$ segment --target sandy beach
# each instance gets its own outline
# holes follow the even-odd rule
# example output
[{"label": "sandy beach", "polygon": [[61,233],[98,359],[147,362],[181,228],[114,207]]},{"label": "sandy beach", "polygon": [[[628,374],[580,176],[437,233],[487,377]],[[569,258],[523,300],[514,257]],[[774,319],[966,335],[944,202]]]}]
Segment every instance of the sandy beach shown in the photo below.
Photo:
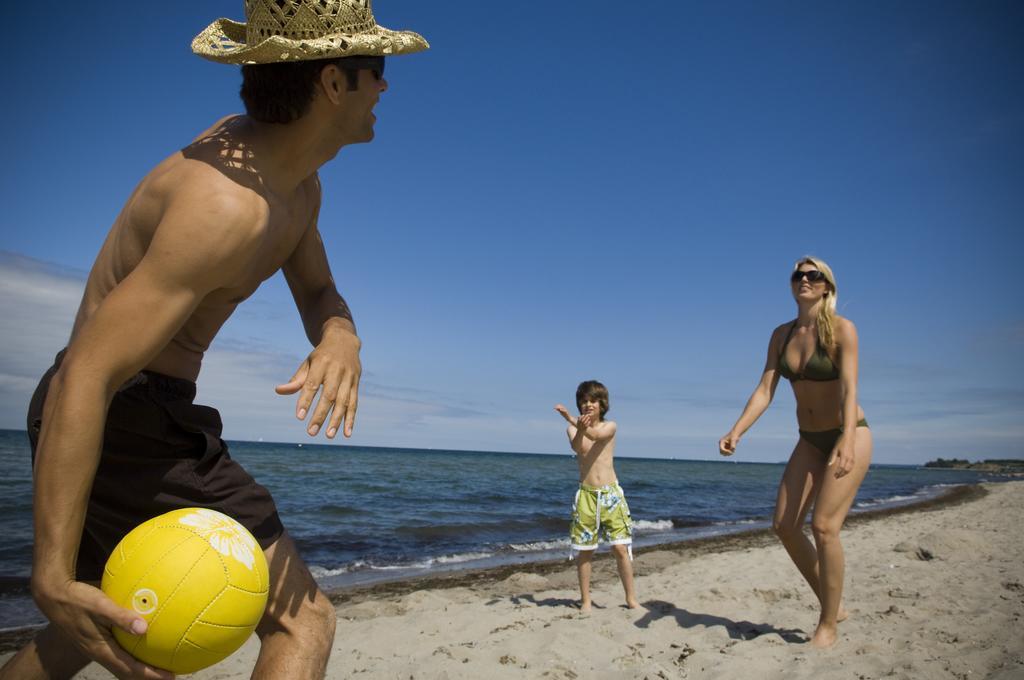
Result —
[{"label": "sandy beach", "polygon": [[[819,652],[805,644],[816,623],[817,601],[773,536],[764,531],[637,552],[635,564],[641,609],[626,610],[611,556],[603,551],[595,561],[594,612],[586,618],[578,614],[575,568],[569,561],[451,575],[335,593],[338,616],[336,641],[328,669],[328,678],[651,678],[929,678],[1024,678],[1024,481],[959,489],[952,497],[909,510],[872,513],[850,519],[844,532],[847,563],[845,600],[852,617],[840,626],[841,639],[833,649]],[[233,657],[192,677],[206,680],[248,678],[259,646],[253,638]],[[103,669],[93,664],[79,678],[109,678]]]}]

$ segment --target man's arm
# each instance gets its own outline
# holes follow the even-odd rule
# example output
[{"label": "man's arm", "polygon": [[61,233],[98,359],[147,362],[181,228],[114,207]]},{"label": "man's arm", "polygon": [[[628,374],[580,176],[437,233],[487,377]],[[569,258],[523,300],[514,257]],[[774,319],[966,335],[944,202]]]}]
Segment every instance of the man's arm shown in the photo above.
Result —
[{"label": "man's arm", "polygon": [[303,421],[318,391],[323,390],[306,431],[314,437],[330,414],[326,437],[334,438],[343,420],[345,437],[351,436],[356,414],[361,366],[359,355],[361,347],[349,307],[336,289],[317,224],[320,201],[319,183],[315,176],[310,181],[311,198],[314,202],[313,215],[309,226],[296,248],[283,267],[283,272],[291,291],[308,337],[314,349],[287,383],[276,388],[278,394],[293,394],[301,390],[296,407],[296,417]]},{"label": "man's arm", "polygon": [[133,613],[118,607],[96,588],[76,581],[75,564],[90,491],[99,461],[107,409],[118,386],[154,359],[208,293],[239,274],[249,251],[244,232],[230,228],[232,216],[248,222],[254,218],[228,200],[192,194],[191,199],[206,199],[202,216],[186,201],[168,206],[143,260],[102,302],[80,328],[52,382],[45,405],[34,471],[34,515],[35,537],[31,591],[42,611],[86,654],[119,676],[135,673],[145,677],[170,677],[148,668],[123,651],[113,639],[108,628],[113,624],[137,633],[145,630],[145,621]]}]

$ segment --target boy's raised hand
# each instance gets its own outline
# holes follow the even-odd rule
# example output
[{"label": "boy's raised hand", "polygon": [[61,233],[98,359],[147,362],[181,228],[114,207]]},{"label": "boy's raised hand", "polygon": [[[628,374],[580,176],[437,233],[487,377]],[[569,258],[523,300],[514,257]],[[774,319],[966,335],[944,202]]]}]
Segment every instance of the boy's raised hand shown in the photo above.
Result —
[{"label": "boy's raised hand", "polygon": [[563,404],[559,403],[553,408],[569,423],[575,426],[576,424],[573,419],[568,410]]}]

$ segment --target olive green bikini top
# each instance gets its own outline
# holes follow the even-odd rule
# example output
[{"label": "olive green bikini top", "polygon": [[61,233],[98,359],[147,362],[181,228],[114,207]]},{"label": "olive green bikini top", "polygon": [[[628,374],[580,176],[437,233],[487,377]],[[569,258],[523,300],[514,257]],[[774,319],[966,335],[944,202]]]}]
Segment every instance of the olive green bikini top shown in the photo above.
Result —
[{"label": "olive green bikini top", "polygon": [[838,368],[815,337],[816,349],[805,365],[801,373],[797,373],[790,368],[785,357],[787,347],[797,323],[794,321],[783,343],[781,352],[778,361],[778,370],[781,375],[792,382],[804,379],[814,381],[830,381],[840,378]]}]

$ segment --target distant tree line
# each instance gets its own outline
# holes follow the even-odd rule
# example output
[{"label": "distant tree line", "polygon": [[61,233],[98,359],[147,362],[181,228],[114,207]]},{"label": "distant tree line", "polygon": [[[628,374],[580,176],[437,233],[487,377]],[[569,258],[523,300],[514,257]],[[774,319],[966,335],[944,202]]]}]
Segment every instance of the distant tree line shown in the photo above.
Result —
[{"label": "distant tree line", "polygon": [[986,459],[973,464],[968,459],[960,459],[954,458],[950,459],[938,458],[935,460],[925,463],[924,467],[933,468],[967,468],[983,466],[993,466],[1001,468],[1024,468],[1024,459]]},{"label": "distant tree line", "polygon": [[925,463],[924,467],[965,467],[970,465],[970,461],[966,459],[945,459],[940,457],[935,460]]}]

